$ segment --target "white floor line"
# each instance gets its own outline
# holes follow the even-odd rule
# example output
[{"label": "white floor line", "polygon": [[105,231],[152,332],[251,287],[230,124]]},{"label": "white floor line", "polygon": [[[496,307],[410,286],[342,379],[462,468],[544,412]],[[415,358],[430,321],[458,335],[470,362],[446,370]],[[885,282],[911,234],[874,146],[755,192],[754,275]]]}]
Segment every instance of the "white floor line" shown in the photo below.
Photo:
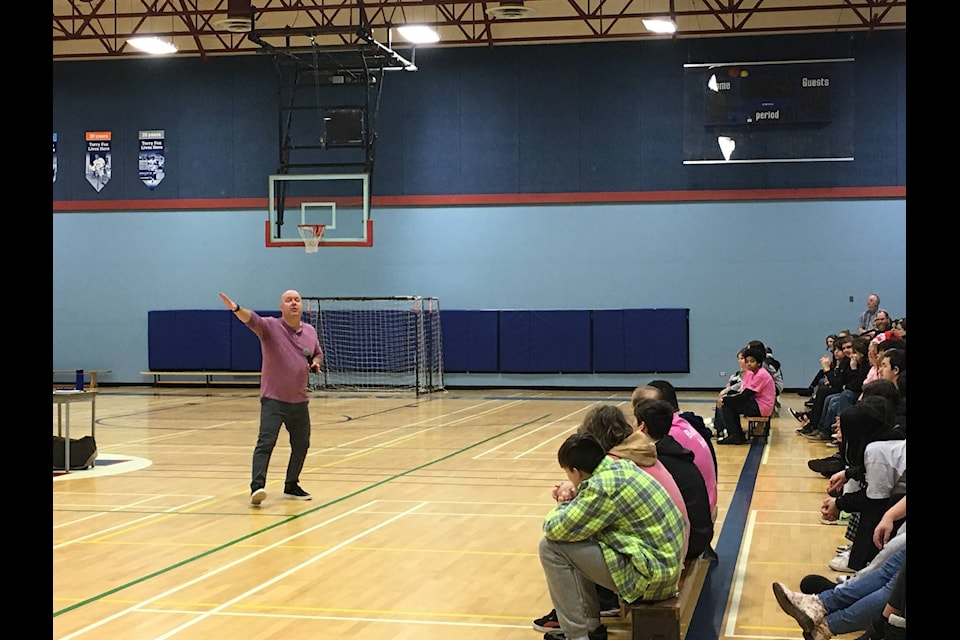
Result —
[{"label": "white floor line", "polygon": [[53,530],[77,524],[96,518],[101,517],[107,514],[119,511],[140,505],[165,496],[160,495],[156,496],[151,496],[141,500],[128,504],[119,506],[97,513],[89,515],[53,526]]},{"label": "white floor line", "polygon": [[[482,416],[501,411],[521,401],[513,401],[506,404],[495,407],[454,420],[423,428],[417,431],[405,434],[392,440],[378,442],[372,447],[344,452],[345,459],[353,457],[416,437],[435,429],[453,426],[459,424],[469,422]],[[355,442],[395,431],[431,421],[443,419],[452,414],[447,414],[440,416],[436,416],[416,423],[412,423],[365,437]],[[352,443],[347,443],[326,450],[328,451],[336,451]]]},{"label": "white floor line", "polygon": [[[467,411],[473,411],[477,408],[488,404],[500,402],[496,400],[490,400],[459,409],[451,412],[409,423],[363,436],[350,441],[345,442],[334,447],[328,447],[321,449],[313,450],[308,453],[308,457],[314,455],[325,453],[335,452],[359,443],[372,439],[381,437],[385,434],[438,420],[442,420],[454,415]],[[520,401],[513,401],[505,405],[499,407],[495,407],[494,410],[498,410],[515,404]],[[476,415],[484,415],[492,410],[488,410]],[[448,424],[456,424],[464,420],[461,419]],[[467,419],[474,417],[470,415]],[[352,451],[350,455],[355,454]]]},{"label": "white floor line", "polygon": [[[358,622],[367,622],[393,624],[412,624],[417,625],[512,629],[530,629],[530,623],[518,624],[465,622],[434,620],[419,620],[407,618],[393,618],[367,617],[339,615],[302,614],[227,612],[220,611],[211,615],[227,617],[244,617],[290,619],[343,621]],[[159,609],[143,608],[139,612],[166,614],[176,614],[197,615],[196,610]],[[469,614],[464,617],[481,617],[480,614]]]},{"label": "white floor line", "polygon": [[426,501],[418,505],[396,515],[338,544],[302,563],[254,587],[207,612],[201,614],[191,620],[156,638],[156,640],[164,640],[187,628],[192,626],[221,611],[253,594],[258,592],[283,579],[313,564],[317,561],[370,534],[402,518],[428,504]]},{"label": "white floor line", "polygon": [[[567,431],[555,435],[545,440],[526,450],[519,453],[511,459],[516,460],[520,459],[530,454],[555,441],[559,437],[568,437],[573,431]],[[599,401],[595,401],[546,424],[534,431],[535,432],[543,428],[548,427],[572,418],[578,414],[586,411],[599,404]],[[529,432],[524,435],[529,435]]]},{"label": "white floor line", "polygon": [[331,524],[356,513],[376,503],[378,501],[371,501],[341,514],[327,519],[307,529],[282,539],[221,566],[151,597],[139,603],[135,604],[63,637],[59,640],[70,640],[85,634],[125,615],[138,610],[142,607],[158,601],[186,588],[192,586],[272,550],[300,537]]},{"label": "white floor line", "polygon": [[724,634],[730,636],[734,635],[742,592],[745,578],[746,563],[745,559],[749,556],[756,518],[756,510],[751,510],[745,527],[732,583],[732,592]]},{"label": "white floor line", "polygon": [[213,498],[215,496],[208,496],[180,505],[168,508],[160,512],[152,514],[97,531],[81,537],[72,539],[53,546],[54,550],[92,538],[98,537],[120,529],[125,529],[133,525],[142,523],[159,517],[168,513],[176,511]]}]

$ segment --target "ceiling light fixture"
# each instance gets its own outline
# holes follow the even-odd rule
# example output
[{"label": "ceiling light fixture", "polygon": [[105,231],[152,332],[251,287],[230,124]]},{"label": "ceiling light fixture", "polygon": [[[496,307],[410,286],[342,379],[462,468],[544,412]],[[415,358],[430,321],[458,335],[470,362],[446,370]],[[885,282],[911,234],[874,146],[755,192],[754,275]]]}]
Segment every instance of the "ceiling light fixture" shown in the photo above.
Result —
[{"label": "ceiling light fixture", "polygon": [[440,38],[439,34],[431,27],[424,25],[415,25],[411,24],[398,27],[397,32],[407,40],[415,44],[425,44],[438,42]]},{"label": "ceiling light fixture", "polygon": [[675,33],[677,29],[677,25],[672,19],[664,17],[658,17],[654,18],[646,18],[642,20],[643,26],[649,31],[660,34],[671,34]]},{"label": "ceiling light fixture", "polygon": [[176,53],[178,50],[176,46],[155,36],[149,37],[137,37],[128,39],[127,42],[131,47],[152,55],[160,55]]}]

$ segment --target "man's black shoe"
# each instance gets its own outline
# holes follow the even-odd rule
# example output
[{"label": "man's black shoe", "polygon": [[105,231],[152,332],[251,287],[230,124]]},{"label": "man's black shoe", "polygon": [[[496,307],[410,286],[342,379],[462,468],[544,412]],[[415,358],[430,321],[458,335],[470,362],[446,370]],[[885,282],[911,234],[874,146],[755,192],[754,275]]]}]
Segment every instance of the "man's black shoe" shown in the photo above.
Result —
[{"label": "man's black shoe", "polygon": [[746,444],[747,440],[744,438],[736,438],[733,436],[726,436],[728,437],[719,440],[717,444],[722,445],[735,445]]},{"label": "man's black shoe", "polygon": [[807,388],[797,392],[797,395],[805,397],[809,397],[813,395],[813,389],[809,387]]}]

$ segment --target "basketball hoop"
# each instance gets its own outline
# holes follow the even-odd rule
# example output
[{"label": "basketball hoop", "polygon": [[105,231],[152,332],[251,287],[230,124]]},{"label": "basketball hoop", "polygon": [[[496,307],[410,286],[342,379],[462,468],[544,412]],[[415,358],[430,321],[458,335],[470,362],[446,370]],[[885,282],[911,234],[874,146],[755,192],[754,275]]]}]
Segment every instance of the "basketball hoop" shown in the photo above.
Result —
[{"label": "basketball hoop", "polygon": [[319,243],[325,231],[325,225],[319,224],[299,224],[298,229],[299,233],[304,242],[306,253],[314,253],[318,252]]}]

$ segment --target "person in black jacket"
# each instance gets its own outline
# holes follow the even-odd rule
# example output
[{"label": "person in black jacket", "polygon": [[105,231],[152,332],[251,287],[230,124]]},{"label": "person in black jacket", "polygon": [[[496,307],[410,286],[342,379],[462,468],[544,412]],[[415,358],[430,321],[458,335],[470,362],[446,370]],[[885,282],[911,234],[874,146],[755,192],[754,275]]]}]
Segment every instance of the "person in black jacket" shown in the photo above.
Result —
[{"label": "person in black jacket", "polygon": [[[843,492],[836,498],[830,497],[823,501],[820,512],[826,520],[835,521],[841,512],[859,513],[859,521],[846,562],[846,569],[856,571],[862,569],[879,551],[873,543],[872,534],[885,511],[905,493],[905,467],[886,465],[876,471],[882,475],[872,479],[865,460],[868,445],[888,441],[905,440],[905,435],[891,425],[892,408],[887,399],[878,395],[870,395],[840,414],[840,428],[847,465],[845,470],[831,477],[829,490],[833,492],[841,488]],[[905,465],[905,447],[900,460]],[[900,473],[899,478],[883,477]]]},{"label": "person in black jacket", "polygon": [[672,406],[675,413],[688,422],[705,440],[712,456],[715,471],[718,471],[717,459],[714,447],[712,441],[712,432],[706,425],[703,418],[691,411],[681,412],[679,407],[677,394],[673,385],[669,382],[665,380],[654,380],[648,383],[648,386],[656,388],[660,390],[660,398]]},{"label": "person in black jacket", "polygon": [[714,533],[714,526],[705,482],[699,469],[694,463],[694,453],[683,447],[669,434],[673,419],[674,409],[667,401],[656,399],[643,399],[634,406],[634,412],[638,425],[638,429],[646,433],[656,444],[657,458],[667,469],[676,482],[686,505],[690,522],[690,535],[687,558],[706,552],[713,553],[710,546]]}]

